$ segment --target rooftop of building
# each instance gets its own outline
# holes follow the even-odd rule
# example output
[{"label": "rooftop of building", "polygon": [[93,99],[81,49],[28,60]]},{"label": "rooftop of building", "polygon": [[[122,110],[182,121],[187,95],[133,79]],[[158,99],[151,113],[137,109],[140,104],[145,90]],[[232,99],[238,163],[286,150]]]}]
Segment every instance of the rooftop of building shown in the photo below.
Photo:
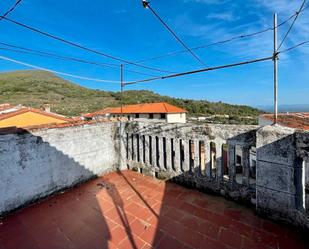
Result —
[{"label": "rooftop of building", "polygon": [[179,113],[184,113],[188,112],[186,110],[173,105],[169,104],[165,102],[161,102],[159,103],[148,103],[132,105],[125,105],[121,107],[112,107],[106,108],[102,110],[84,115],[86,117],[90,117],[98,115],[113,114],[135,114],[162,113],[168,114]]},{"label": "rooftop of building", "polygon": [[307,248],[308,242],[295,230],[257,217],[251,210],[224,199],[203,194],[197,191],[187,189],[172,183],[154,179],[132,171],[120,171],[111,173],[83,184],[64,193],[56,195],[36,204],[21,210],[1,220],[0,225],[0,249],[11,249],[41,249],[56,249],[60,248],[83,249],[105,249],[109,248],[130,249],[164,248],[171,249],[189,249],[195,248],[220,249],[287,248]]},{"label": "rooftop of building", "polygon": [[[278,116],[278,124],[292,128],[298,129],[309,130],[309,113],[279,113]],[[274,121],[274,119],[273,114],[262,114],[261,117],[272,122]]]},{"label": "rooftop of building", "polygon": [[50,112],[47,112],[39,109],[27,107],[20,107],[22,108],[15,109],[11,111],[6,113],[0,114],[0,120],[8,119],[9,118],[22,114],[29,112],[35,113],[46,116],[51,117],[65,121],[69,122],[71,119],[65,117],[65,116],[58,114]]}]

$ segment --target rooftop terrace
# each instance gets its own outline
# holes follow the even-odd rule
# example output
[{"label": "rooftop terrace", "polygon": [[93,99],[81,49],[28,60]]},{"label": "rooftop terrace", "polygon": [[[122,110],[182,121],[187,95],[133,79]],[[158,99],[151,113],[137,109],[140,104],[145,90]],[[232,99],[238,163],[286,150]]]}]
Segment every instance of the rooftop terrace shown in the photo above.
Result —
[{"label": "rooftop terrace", "polygon": [[130,249],[162,248],[172,249],[199,248],[208,249],[235,248],[239,249],[270,248],[307,248],[309,241],[304,239],[296,230],[257,217],[252,210],[218,197],[206,195],[197,191],[187,189],[172,183],[158,180],[132,171],[118,171],[90,181],[61,194],[49,198],[39,203],[16,212],[1,221],[0,230],[0,249],[56,249],[60,248],[85,249],[102,249],[109,248]]},{"label": "rooftop terrace", "polygon": [[249,249],[260,248],[264,249],[305,248],[309,241],[300,234],[309,232],[309,133],[288,128],[273,126],[262,127],[252,126],[171,124],[122,122],[80,123],[46,128],[16,129],[0,132],[0,218],[0,249],[77,248],[93,249],[98,248],[162,248]]}]

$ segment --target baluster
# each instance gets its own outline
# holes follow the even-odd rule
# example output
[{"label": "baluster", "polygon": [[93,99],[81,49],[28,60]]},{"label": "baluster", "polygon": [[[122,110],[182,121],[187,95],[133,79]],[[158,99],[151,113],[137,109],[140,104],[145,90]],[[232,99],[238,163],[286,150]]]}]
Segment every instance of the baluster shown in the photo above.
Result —
[{"label": "baluster", "polygon": [[230,184],[233,188],[235,186],[236,180],[236,169],[235,156],[235,152],[236,146],[234,145],[230,145],[229,143],[228,148],[228,154],[229,176]]},{"label": "baluster", "polygon": [[200,159],[199,142],[199,140],[194,140],[194,159],[193,172],[195,175],[199,175],[199,171]]},{"label": "baluster", "polygon": [[211,178],[212,178],[211,160],[211,156],[210,143],[207,141],[205,141],[205,149],[206,161],[205,159],[206,165],[206,177]]},{"label": "baluster", "polygon": [[183,172],[189,172],[190,170],[190,159],[189,155],[190,157],[189,145],[189,141],[187,140],[182,140],[182,142],[184,150],[184,156],[183,169],[182,167]]},{"label": "baluster", "polygon": [[217,143],[216,146],[216,151],[217,157],[216,161],[217,169],[217,181],[221,182],[223,179],[223,170],[224,172],[223,165],[223,161],[222,156],[223,154],[222,149],[222,145],[221,143]]},{"label": "baluster", "polygon": [[242,160],[243,172],[242,183],[245,185],[249,187],[250,183],[250,147],[243,147],[242,150]]},{"label": "baluster", "polygon": [[149,146],[150,148],[149,140],[149,136],[144,136],[145,140],[145,165],[148,166],[150,165],[149,156],[150,151]]},{"label": "baluster", "polygon": [[180,140],[177,138],[175,138],[174,141],[174,152],[175,156],[174,159],[175,157],[174,163],[176,173],[177,172],[181,172],[180,163]]},{"label": "baluster", "polygon": [[166,140],[166,168],[169,172],[172,168],[172,153],[171,149],[172,151],[171,144],[171,139],[167,137]]}]

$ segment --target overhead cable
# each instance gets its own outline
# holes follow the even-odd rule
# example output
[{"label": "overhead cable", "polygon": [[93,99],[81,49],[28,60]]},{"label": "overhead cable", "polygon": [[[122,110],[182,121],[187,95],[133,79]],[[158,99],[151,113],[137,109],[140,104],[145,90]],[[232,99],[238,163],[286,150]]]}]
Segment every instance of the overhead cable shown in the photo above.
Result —
[{"label": "overhead cable", "polygon": [[70,74],[53,70],[46,68],[23,62],[16,60],[3,56],[0,55],[0,59],[8,61],[21,65],[26,66],[31,68],[49,72],[54,73],[60,75],[66,76],[74,78],[86,80],[98,82],[109,83],[115,83],[119,84],[119,81],[108,80],[104,80],[95,78],[91,78],[77,75]]},{"label": "overhead cable", "polygon": [[[211,43],[198,46],[191,48],[191,50],[195,50],[204,49],[210,47],[227,43],[237,40],[256,36],[274,30],[274,27],[270,27],[265,29],[251,33],[240,35],[235,36],[222,40]],[[189,51],[185,50],[179,50],[171,52],[165,54],[148,58],[139,60],[135,62],[140,63],[147,62],[149,61],[161,59],[168,57],[174,56],[180,54],[186,53]],[[277,28],[281,27],[287,23],[297,15],[297,12],[279,24],[278,23]],[[307,5],[300,11],[302,12],[309,7],[309,5]]]},{"label": "overhead cable", "polygon": [[3,16],[0,16],[0,18],[2,18],[7,21],[24,28],[32,31],[61,42],[69,45],[101,56],[114,60],[124,63],[150,70],[166,73],[173,73],[170,71],[164,70],[144,65],[127,60],[105,53],[87,47],[67,40],[65,39],[49,33],[30,26],[25,24]]},{"label": "overhead cable", "polygon": [[182,40],[169,26],[156,12],[150,5],[150,2],[143,0],[143,5],[145,8],[150,10],[157,18],[163,25],[174,37],[186,50],[188,52],[201,64],[204,66],[206,66],[206,64],[193,52],[191,48],[186,45]]},{"label": "overhead cable", "polygon": [[172,78],[188,75],[200,73],[204,72],[217,70],[221,69],[234,67],[243,65],[266,61],[271,60],[273,60],[273,56],[269,57],[267,57],[253,60],[224,65],[207,68],[196,70],[185,72],[175,74],[164,76],[151,78],[137,81],[128,82],[123,85],[129,85],[147,82],[158,80],[162,80]]},{"label": "overhead cable", "polygon": [[22,1],[23,0],[17,0],[13,6],[7,11],[4,13],[2,17],[0,17],[0,21],[4,18],[8,16],[11,12],[13,12],[16,8]]},{"label": "overhead cable", "polygon": [[292,29],[296,21],[303,9],[305,5],[306,1],[307,0],[303,0],[302,4],[298,12],[297,11],[294,19],[288,30],[282,40],[279,46],[278,47],[277,51],[279,51],[282,46],[283,45],[285,41]]},{"label": "overhead cable", "polygon": [[[119,70],[119,65],[110,63],[100,63],[79,58],[72,57],[60,55],[53,53],[37,50],[24,47],[11,44],[3,42],[0,42],[0,44],[9,47],[9,48],[0,47],[1,50],[5,50],[17,53],[29,54],[34,55],[62,60],[71,61],[87,64],[93,65],[106,68],[110,68],[115,70]],[[147,76],[151,76],[154,77],[154,75],[133,70],[127,69],[125,70],[128,72]]]}]

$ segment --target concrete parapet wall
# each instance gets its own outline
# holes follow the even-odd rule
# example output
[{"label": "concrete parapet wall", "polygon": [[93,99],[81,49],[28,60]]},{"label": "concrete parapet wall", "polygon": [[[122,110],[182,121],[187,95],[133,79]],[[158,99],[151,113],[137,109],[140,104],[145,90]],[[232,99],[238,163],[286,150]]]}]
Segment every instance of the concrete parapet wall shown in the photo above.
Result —
[{"label": "concrete parapet wall", "polygon": [[1,178],[0,185],[0,214],[15,209],[32,201],[41,198],[59,190],[70,187],[78,183],[86,180],[92,177],[115,169],[119,163],[119,149],[117,141],[118,123],[105,123],[96,125],[87,125],[57,129],[46,129],[29,132],[27,131],[17,134],[0,135],[0,174]]},{"label": "concrete parapet wall", "polygon": [[309,228],[309,223],[308,214],[306,214],[305,174],[305,167],[304,158],[305,154],[300,141],[303,137],[301,132],[297,132],[293,129],[276,126],[265,126],[257,131],[256,145],[257,151],[257,175],[256,190],[257,202],[256,206],[258,212],[273,218],[285,221],[297,225]]}]

